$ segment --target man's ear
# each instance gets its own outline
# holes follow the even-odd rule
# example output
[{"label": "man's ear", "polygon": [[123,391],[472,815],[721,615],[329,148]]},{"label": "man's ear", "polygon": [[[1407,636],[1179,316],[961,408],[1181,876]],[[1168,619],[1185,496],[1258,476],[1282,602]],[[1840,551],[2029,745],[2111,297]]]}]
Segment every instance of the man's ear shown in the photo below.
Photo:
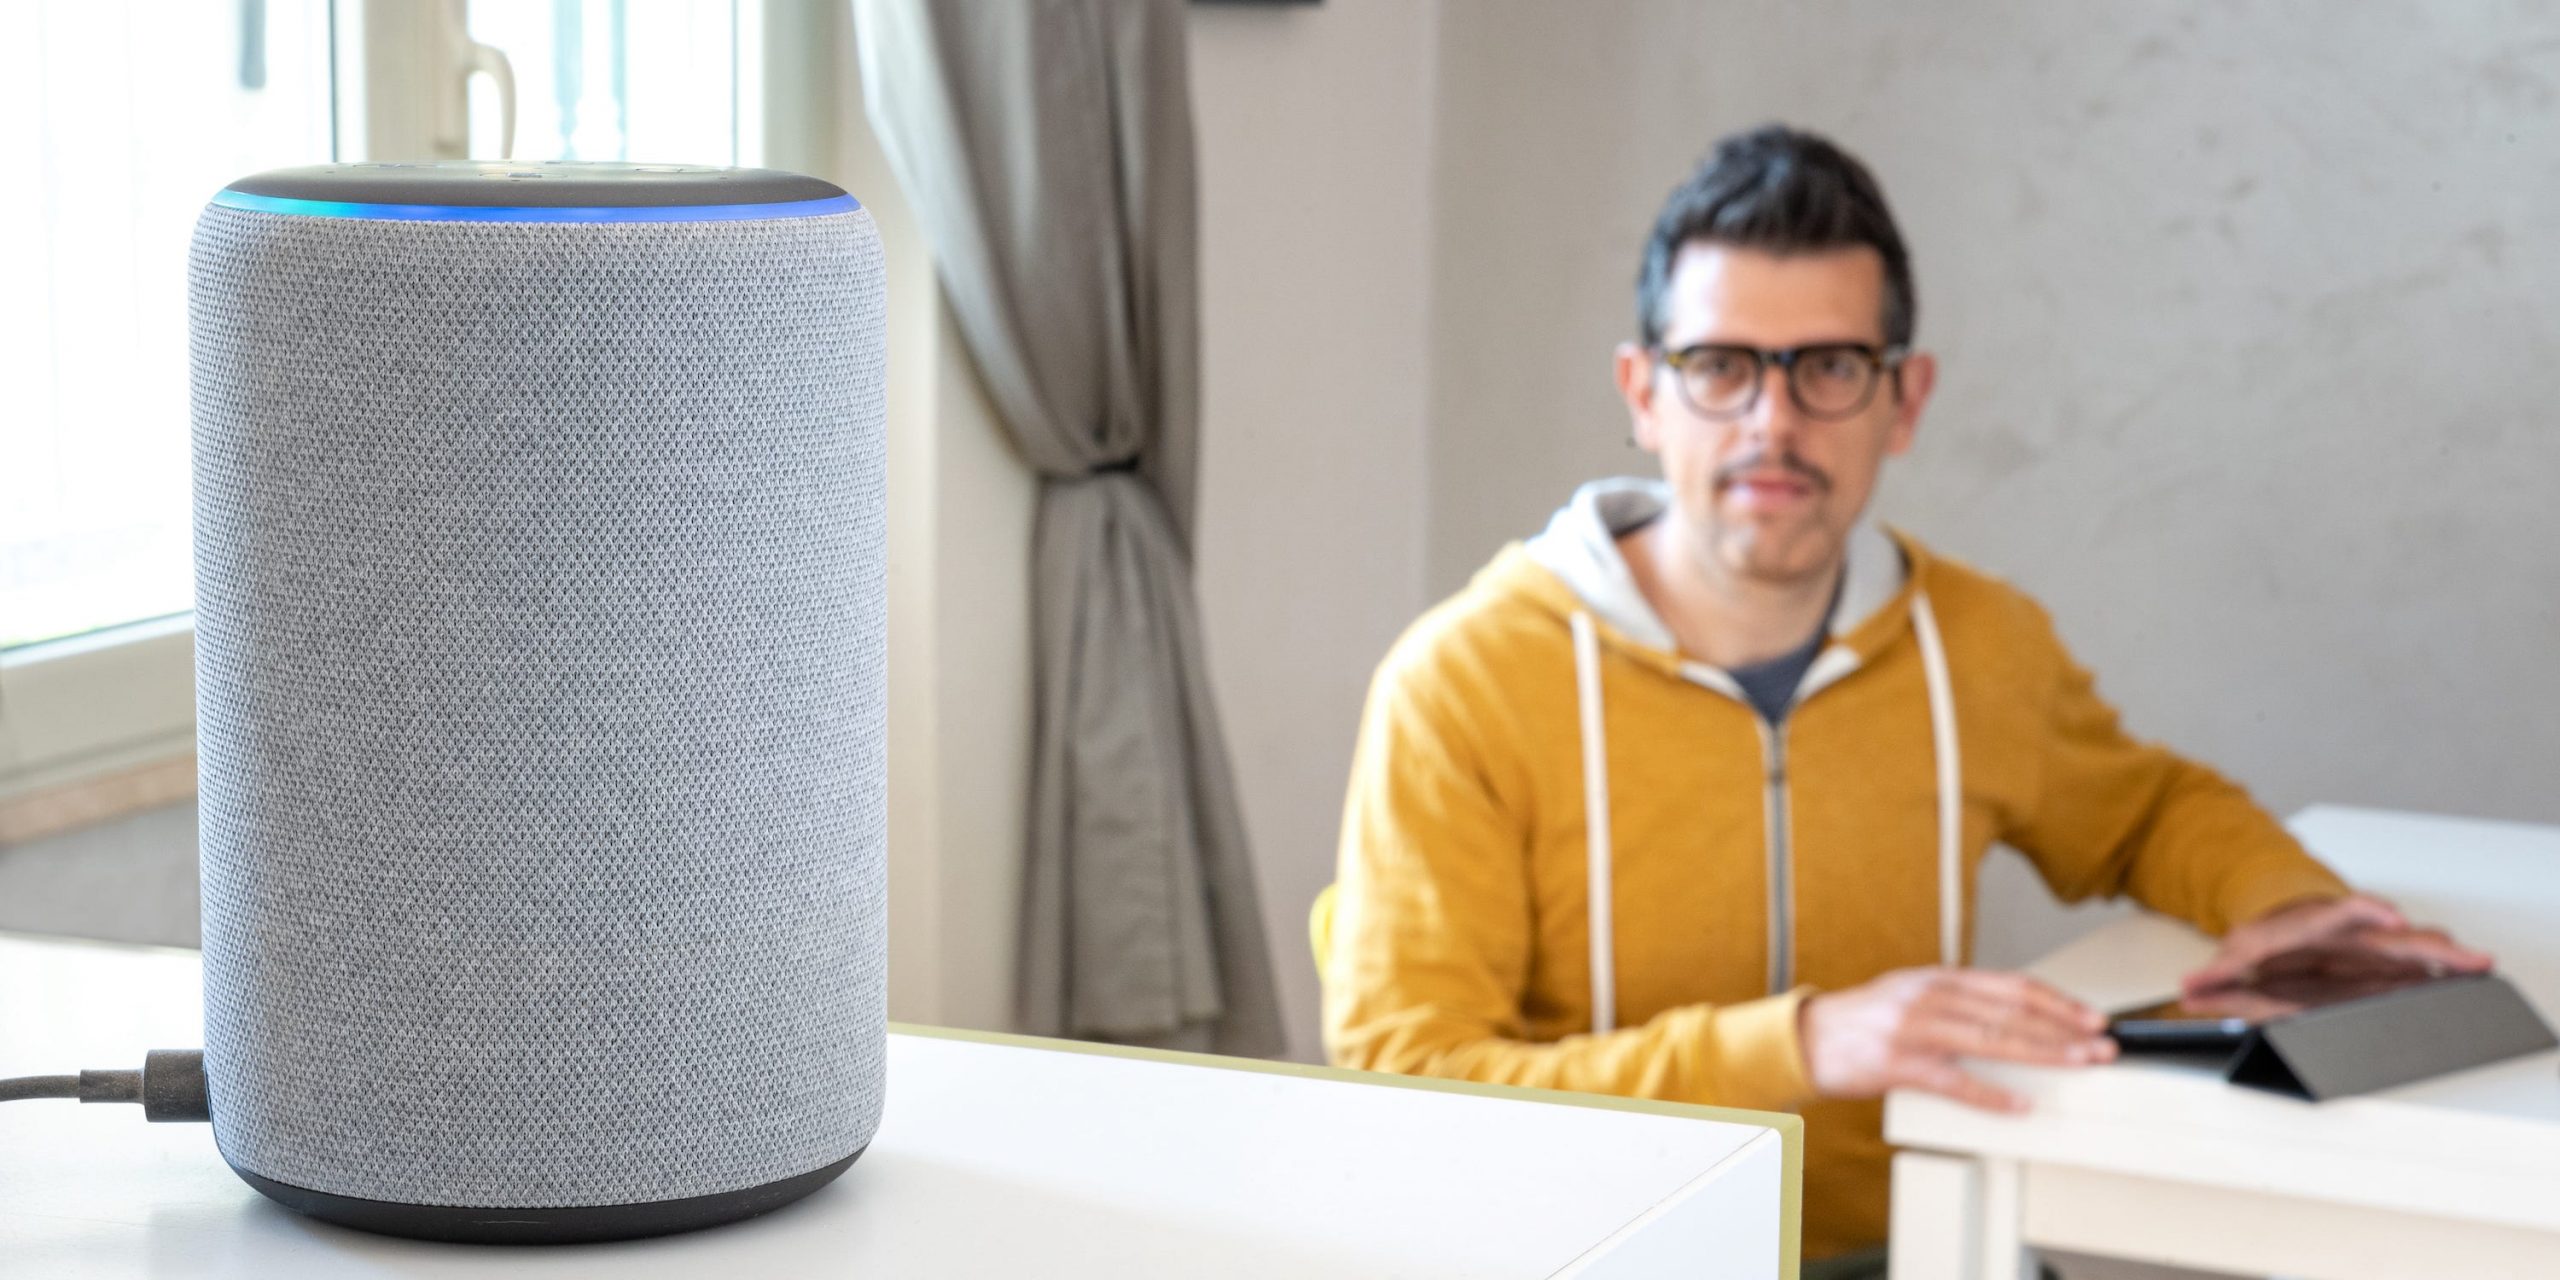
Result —
[{"label": "man's ear", "polygon": [[1915,440],[1919,419],[1934,388],[1937,366],[1934,356],[1926,352],[1915,352],[1906,358],[1898,373],[1899,390],[1887,444],[1887,455],[1899,456],[1907,452]]},{"label": "man's ear", "polygon": [[1653,399],[1657,381],[1654,376],[1654,361],[1649,351],[1633,342],[1622,342],[1614,350],[1613,370],[1618,389],[1630,415],[1632,441],[1648,452],[1658,451],[1658,433],[1654,424]]}]

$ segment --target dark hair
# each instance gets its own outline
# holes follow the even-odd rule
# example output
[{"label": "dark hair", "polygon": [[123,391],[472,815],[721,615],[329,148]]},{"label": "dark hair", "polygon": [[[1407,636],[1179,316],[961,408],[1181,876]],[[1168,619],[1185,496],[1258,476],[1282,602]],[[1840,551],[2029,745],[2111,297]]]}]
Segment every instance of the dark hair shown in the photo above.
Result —
[{"label": "dark hair", "polygon": [[1646,245],[1637,282],[1638,328],[1648,347],[1661,342],[1664,297],[1677,253],[1691,240],[1785,255],[1865,245],[1876,249],[1884,261],[1885,280],[1882,321],[1887,346],[1910,343],[1917,313],[1906,249],[1879,188],[1870,172],[1854,157],[1819,135],[1774,123],[1724,138],[1665,202]]}]

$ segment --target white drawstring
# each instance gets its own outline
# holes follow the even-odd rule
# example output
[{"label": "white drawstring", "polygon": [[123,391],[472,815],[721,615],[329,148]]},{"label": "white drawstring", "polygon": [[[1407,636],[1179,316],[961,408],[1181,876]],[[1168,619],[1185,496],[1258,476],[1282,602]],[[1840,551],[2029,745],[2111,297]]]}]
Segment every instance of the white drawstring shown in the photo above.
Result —
[{"label": "white drawstring", "polygon": [[1570,618],[1575,652],[1585,793],[1592,1020],[1593,1033],[1606,1033],[1615,1027],[1615,1000],[1611,858],[1605,739],[1597,638],[1590,615],[1577,610]]},{"label": "white drawstring", "polygon": [[[1575,653],[1586,810],[1592,1032],[1605,1033],[1615,1028],[1614,934],[1611,895],[1612,877],[1605,732],[1596,630],[1587,612],[1577,611],[1570,618]],[[1961,828],[1961,771],[1954,700],[1941,636],[1926,592],[1915,589],[1911,609],[1927,689],[1936,777],[1940,961],[1949,968],[1961,965],[1963,948]]]},{"label": "white drawstring", "polygon": [[1955,968],[1962,963],[1961,772],[1953,696],[1943,646],[1927,593],[1915,590],[1911,609],[1928,691],[1937,781],[1941,965]]}]

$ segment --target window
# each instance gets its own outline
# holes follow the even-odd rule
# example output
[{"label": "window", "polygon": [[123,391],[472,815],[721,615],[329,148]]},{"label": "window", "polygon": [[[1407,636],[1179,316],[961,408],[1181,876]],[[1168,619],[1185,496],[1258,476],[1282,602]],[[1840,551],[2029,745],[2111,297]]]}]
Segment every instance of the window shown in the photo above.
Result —
[{"label": "window", "polygon": [[[468,21],[472,39],[505,53],[515,79],[517,128],[511,159],[738,164],[737,16],[730,0],[642,0],[474,0]],[[494,82],[484,77],[471,81],[470,136],[473,156],[499,157],[502,113]]]},{"label": "window", "polygon": [[[207,195],[250,171],[333,159],[332,16],[328,0],[240,0],[172,5],[148,0],[39,0],[10,20],[31,29],[33,74],[0,79],[0,111],[17,134],[11,154],[34,158],[32,189],[0,204],[0,244],[13,246],[0,299],[0,379],[14,399],[0,443],[0,649],[186,612],[191,607],[184,290],[187,237]],[[731,0],[628,5],[627,0],[478,0],[468,12],[472,37],[509,55],[517,86],[516,158],[734,163],[738,155],[737,18]],[[472,154],[497,157],[501,114],[495,83],[478,76],[470,84]],[[430,59],[430,43],[399,52]]]},{"label": "window", "polygon": [[333,152],[326,0],[168,4],[147,0],[38,0],[9,14],[21,70],[0,80],[0,130],[33,178],[1,202],[0,385],[9,389],[0,435],[0,649],[191,609],[185,276],[189,231],[207,196],[230,179],[263,168],[327,161]]},{"label": "window", "polygon": [[0,800],[185,755],[193,744],[191,498],[185,299],[187,251],[194,221],[212,191],[248,172],[341,159],[414,159],[498,156],[502,104],[494,77],[468,74],[472,41],[507,54],[516,85],[516,158],[754,163],[761,152],[761,0],[30,0],[0,10],[18,68],[0,80],[0,138],[20,160],[0,207],[0,511]]}]

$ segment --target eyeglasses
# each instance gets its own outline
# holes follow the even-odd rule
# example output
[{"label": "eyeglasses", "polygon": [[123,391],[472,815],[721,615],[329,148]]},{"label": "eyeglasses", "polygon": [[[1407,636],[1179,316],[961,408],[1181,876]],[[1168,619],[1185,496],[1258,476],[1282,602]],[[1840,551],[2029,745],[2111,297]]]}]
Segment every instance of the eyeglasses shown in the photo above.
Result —
[{"label": "eyeglasses", "polygon": [[1683,398],[1699,415],[1714,419],[1735,419],[1749,413],[1759,401],[1766,367],[1774,365],[1783,371],[1793,405],[1811,418],[1830,420],[1846,419],[1867,407],[1887,372],[1897,375],[1909,349],[1850,343],[1828,343],[1773,350],[1728,344],[1701,344],[1670,351],[1655,347],[1654,355],[1675,374]]}]

